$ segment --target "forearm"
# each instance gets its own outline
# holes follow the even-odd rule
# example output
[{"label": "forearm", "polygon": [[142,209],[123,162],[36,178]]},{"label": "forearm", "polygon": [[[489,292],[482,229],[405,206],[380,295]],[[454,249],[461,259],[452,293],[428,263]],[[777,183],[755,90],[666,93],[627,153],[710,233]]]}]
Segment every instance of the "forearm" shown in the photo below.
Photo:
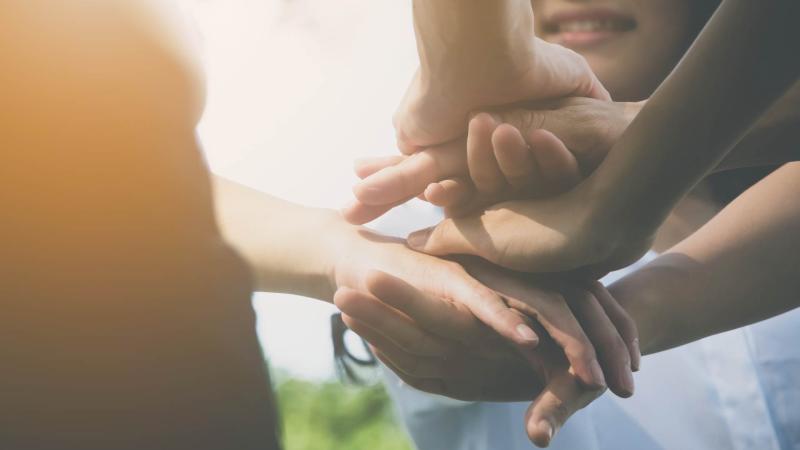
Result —
[{"label": "forearm", "polygon": [[714,168],[760,116],[797,80],[800,73],[800,58],[796,58],[800,33],[795,24],[800,17],[800,4],[793,1],[770,1],[726,0],[676,70],[655,93],[590,180],[603,199],[598,206],[598,213],[606,220],[619,222],[623,218],[622,225],[647,232],[656,228],[676,203],[701,179]]},{"label": "forearm", "polygon": [[234,246],[250,265],[256,281],[256,289],[262,291],[291,293],[330,301],[335,290],[331,282],[332,263],[331,259],[334,249],[327,244],[334,241],[326,238],[341,227],[341,220],[335,211],[305,207],[287,202],[220,177],[214,177],[214,187],[217,218],[225,238]]},{"label": "forearm", "polygon": [[645,267],[611,286],[612,293],[629,311],[639,325],[643,352],[652,353],[687,343],[700,338],[755,322],[776,315],[800,305],[800,279],[797,272],[800,262],[800,203],[796,200],[800,194],[800,163],[792,163],[783,167],[743,194],[697,232]]},{"label": "forearm", "polygon": [[[533,34],[533,17],[530,2],[525,0],[480,0],[472,2],[465,2],[458,0],[413,0],[415,32],[421,67],[422,82],[457,83],[465,77],[452,67],[473,67],[479,70],[489,63],[509,65],[519,58],[520,65],[529,65],[529,49]],[[440,75],[457,75],[462,75],[459,79],[443,79]]]}]

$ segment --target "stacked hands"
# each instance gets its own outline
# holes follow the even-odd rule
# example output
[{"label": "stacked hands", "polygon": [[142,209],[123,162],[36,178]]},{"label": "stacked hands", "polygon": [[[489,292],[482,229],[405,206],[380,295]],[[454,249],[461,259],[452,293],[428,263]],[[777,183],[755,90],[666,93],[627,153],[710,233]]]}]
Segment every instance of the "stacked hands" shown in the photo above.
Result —
[{"label": "stacked hands", "polygon": [[[625,240],[599,219],[593,206],[597,191],[590,176],[638,112],[640,104],[613,103],[583,60],[571,51],[538,41],[526,58],[540,65],[521,69],[525,76],[514,76],[515,64],[501,65],[503,77],[486,76],[457,88],[438,86],[423,88],[421,80],[452,79],[421,68],[395,119],[402,155],[360,160],[354,169],[362,180],[354,189],[356,200],[342,211],[346,220],[361,225],[416,197],[445,208],[447,218],[435,227],[413,233],[406,241],[383,238],[361,229],[359,238],[384,243],[391,251],[360,266],[350,261],[337,265],[335,304],[342,310],[345,323],[369,343],[376,356],[410,385],[424,391],[466,400],[503,401],[534,400],[526,416],[527,432],[535,444],[545,447],[570,415],[599,396],[606,387],[623,398],[634,394],[632,371],[638,370],[640,357],[636,324],[596,278],[637,259],[649,248],[649,236]],[[499,80],[516,80],[517,98],[509,94],[508,84],[491,84]],[[462,66],[459,73],[472,73]]]}]

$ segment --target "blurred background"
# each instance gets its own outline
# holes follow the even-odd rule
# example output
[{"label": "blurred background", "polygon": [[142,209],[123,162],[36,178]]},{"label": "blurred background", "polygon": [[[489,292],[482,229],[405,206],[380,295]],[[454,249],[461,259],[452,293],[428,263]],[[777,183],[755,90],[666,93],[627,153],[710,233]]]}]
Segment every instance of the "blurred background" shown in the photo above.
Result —
[{"label": "blurred background", "polygon": [[[210,165],[214,172],[282,198],[305,205],[338,208],[351,198],[352,162],[357,157],[395,152],[391,117],[417,64],[409,0],[184,0],[196,27],[207,78],[207,108],[198,130]],[[388,398],[380,384],[360,388],[342,385],[336,378],[330,335],[330,316],[335,310],[334,306],[314,300],[279,294],[257,294],[254,299],[260,339],[271,366],[282,409],[286,450],[396,450],[413,448],[395,419]]]}]

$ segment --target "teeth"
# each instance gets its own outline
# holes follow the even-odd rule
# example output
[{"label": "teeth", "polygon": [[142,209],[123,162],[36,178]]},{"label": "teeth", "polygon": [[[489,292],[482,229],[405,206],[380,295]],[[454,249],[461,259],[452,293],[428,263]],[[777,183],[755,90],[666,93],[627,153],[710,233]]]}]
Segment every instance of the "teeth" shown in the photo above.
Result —
[{"label": "teeth", "polygon": [[558,32],[587,32],[610,31],[616,31],[624,29],[624,26],[619,21],[609,20],[577,20],[558,24]]}]

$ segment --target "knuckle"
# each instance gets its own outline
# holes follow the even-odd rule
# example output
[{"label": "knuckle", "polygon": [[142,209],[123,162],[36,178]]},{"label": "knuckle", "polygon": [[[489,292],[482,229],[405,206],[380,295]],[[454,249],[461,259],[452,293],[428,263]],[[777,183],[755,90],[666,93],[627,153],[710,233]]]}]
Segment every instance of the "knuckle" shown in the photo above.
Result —
[{"label": "knuckle", "polygon": [[389,279],[388,275],[382,271],[376,270],[371,270],[364,276],[364,281],[367,288],[371,291],[378,289],[384,285]]},{"label": "knuckle", "polygon": [[336,307],[341,311],[346,312],[352,310],[354,302],[354,298],[345,291],[340,289],[335,292],[333,300]]},{"label": "knuckle", "polygon": [[591,361],[597,358],[595,350],[591,343],[586,339],[580,339],[569,345],[563,350],[570,360],[576,360],[586,362]]},{"label": "knuckle", "polygon": [[431,229],[427,237],[427,246],[433,250],[446,244],[449,233],[450,221],[448,218]]},{"label": "knuckle", "polygon": [[560,427],[569,417],[571,415],[572,411],[566,403],[562,401],[557,401],[553,403],[550,411],[553,417],[557,423],[555,424]]},{"label": "knuckle", "polygon": [[546,113],[541,111],[527,110],[518,110],[513,111],[512,115],[514,118],[512,125],[514,125],[522,132],[543,128],[545,123]]}]

